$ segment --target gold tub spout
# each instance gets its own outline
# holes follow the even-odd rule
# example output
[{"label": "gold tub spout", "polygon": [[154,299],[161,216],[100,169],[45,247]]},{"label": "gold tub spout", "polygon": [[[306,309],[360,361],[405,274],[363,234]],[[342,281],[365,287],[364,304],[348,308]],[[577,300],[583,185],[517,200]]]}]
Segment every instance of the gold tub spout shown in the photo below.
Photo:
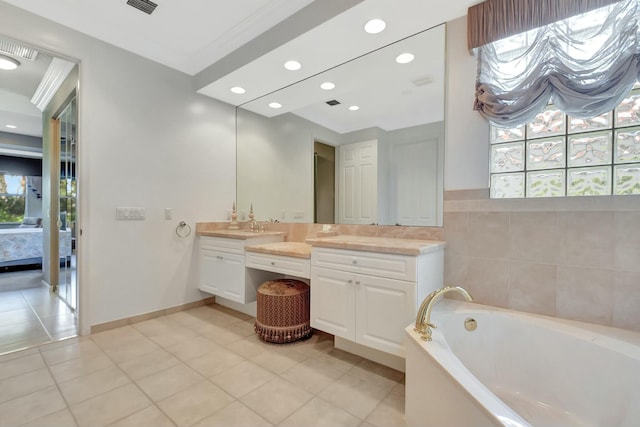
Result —
[{"label": "gold tub spout", "polygon": [[450,292],[455,292],[459,293],[468,301],[473,301],[471,296],[464,288],[457,286],[448,286],[434,291],[427,296],[422,303],[418,311],[416,318],[415,326],[414,330],[421,334],[421,338],[426,341],[431,341],[432,332],[432,328],[436,328],[437,326],[431,322],[430,318],[433,305],[438,301],[446,294]]}]

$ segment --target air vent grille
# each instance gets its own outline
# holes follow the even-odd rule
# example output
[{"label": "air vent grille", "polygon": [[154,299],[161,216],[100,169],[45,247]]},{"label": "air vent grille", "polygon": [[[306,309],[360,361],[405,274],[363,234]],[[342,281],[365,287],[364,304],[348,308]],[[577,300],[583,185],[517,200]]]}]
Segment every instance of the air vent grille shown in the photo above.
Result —
[{"label": "air vent grille", "polygon": [[419,87],[427,85],[432,83],[433,82],[433,78],[429,75],[425,75],[412,81],[414,85],[414,86]]},{"label": "air vent grille", "polygon": [[126,5],[129,5],[137,9],[150,15],[152,14],[157,6],[157,4],[149,0],[128,0]]},{"label": "air vent grille", "polygon": [[340,103],[340,102],[334,99],[334,100],[327,101],[326,103],[331,106],[339,105]]},{"label": "air vent grille", "polygon": [[34,49],[20,45],[14,42],[8,40],[0,39],[0,53],[7,54],[16,57],[33,61],[37,58],[38,52]]}]

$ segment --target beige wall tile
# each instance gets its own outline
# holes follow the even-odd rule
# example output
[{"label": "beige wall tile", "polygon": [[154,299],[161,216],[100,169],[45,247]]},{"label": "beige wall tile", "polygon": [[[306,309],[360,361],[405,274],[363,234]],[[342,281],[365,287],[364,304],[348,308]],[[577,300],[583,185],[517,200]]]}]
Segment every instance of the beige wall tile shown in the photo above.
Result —
[{"label": "beige wall tile", "polygon": [[615,231],[614,268],[622,270],[640,272],[640,212],[615,212]]},{"label": "beige wall tile", "polygon": [[558,232],[558,214],[554,212],[514,212],[510,213],[509,258],[512,260],[518,260],[536,263],[542,263],[555,264],[557,261],[557,250],[559,243],[560,236]]},{"label": "beige wall tile", "polygon": [[469,285],[468,274],[469,257],[463,256],[450,255],[445,248],[444,265],[444,285],[456,285],[465,287]]},{"label": "beige wall tile", "polygon": [[469,214],[469,225],[468,234],[469,238],[468,251],[468,255],[473,256],[487,258],[506,258],[508,254],[509,234],[509,214],[504,212],[494,212],[490,213],[482,212],[473,212]]},{"label": "beige wall tile", "polygon": [[559,266],[557,280],[557,313],[558,317],[606,325],[611,325],[613,312],[613,271],[609,269],[582,268]]},{"label": "beige wall tile", "polygon": [[443,237],[446,242],[446,249],[450,255],[468,255],[468,249],[469,240],[468,233],[468,213],[445,213],[444,218],[444,233]]},{"label": "beige wall tile", "polygon": [[508,262],[504,260],[477,258],[469,258],[466,285],[466,289],[478,303],[501,307],[507,307],[508,283]]},{"label": "beige wall tile", "polygon": [[614,212],[559,212],[559,229],[561,236],[558,264],[565,266],[575,266],[595,268],[613,268],[614,242]]},{"label": "beige wall tile", "polygon": [[613,306],[613,312],[612,325],[616,327],[640,331],[640,272],[634,272],[614,271]]},{"label": "beige wall tile", "polygon": [[556,313],[556,266],[552,265],[518,262],[509,262],[509,275],[508,308],[534,313],[554,316]]}]

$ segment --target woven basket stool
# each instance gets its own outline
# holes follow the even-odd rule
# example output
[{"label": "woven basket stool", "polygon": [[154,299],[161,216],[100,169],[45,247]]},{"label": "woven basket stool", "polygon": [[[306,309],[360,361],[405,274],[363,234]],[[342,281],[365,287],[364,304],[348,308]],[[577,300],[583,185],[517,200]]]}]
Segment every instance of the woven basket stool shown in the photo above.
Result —
[{"label": "woven basket stool", "polygon": [[255,332],[265,341],[275,343],[288,343],[302,339],[310,335],[312,331],[310,325],[310,299],[309,286],[302,281],[290,279],[280,279],[264,282],[257,290],[257,313],[255,325]]}]

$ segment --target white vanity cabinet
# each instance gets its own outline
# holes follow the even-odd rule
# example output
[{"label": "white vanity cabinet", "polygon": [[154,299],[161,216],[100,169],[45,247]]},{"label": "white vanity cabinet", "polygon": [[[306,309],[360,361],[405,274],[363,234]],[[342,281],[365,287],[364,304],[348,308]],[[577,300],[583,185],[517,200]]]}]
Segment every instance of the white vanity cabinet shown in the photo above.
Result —
[{"label": "white vanity cabinet", "polygon": [[199,289],[205,292],[239,303],[244,304],[255,301],[257,288],[266,278],[259,272],[247,272],[245,266],[245,246],[249,244],[257,244],[283,241],[283,236],[262,236],[245,239],[222,237],[199,236]]},{"label": "white vanity cabinet", "polygon": [[313,247],[311,257],[311,326],[315,328],[368,347],[399,356],[404,357],[404,328],[415,320],[418,305],[428,293],[442,286],[443,274],[443,248],[419,255],[405,255],[319,247]]}]

